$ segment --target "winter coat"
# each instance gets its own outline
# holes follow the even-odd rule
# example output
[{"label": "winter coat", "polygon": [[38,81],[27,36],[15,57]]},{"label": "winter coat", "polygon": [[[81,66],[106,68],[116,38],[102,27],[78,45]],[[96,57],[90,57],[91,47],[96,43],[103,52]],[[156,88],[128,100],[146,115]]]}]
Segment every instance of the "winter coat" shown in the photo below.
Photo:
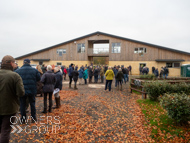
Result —
[{"label": "winter coat", "polygon": [[94,72],[94,76],[98,76],[98,71],[99,73],[98,69],[95,69]]},{"label": "winter coat", "polygon": [[40,81],[40,74],[37,69],[32,68],[30,65],[31,64],[24,64],[22,67],[15,71],[16,72],[20,75],[23,81],[23,83],[25,91],[25,95],[36,95],[37,91],[37,81]]},{"label": "winter coat", "polygon": [[11,115],[17,113],[19,109],[19,97],[25,96],[23,95],[25,94],[23,82],[20,76],[16,73],[10,70],[0,69],[0,115]]},{"label": "winter coat", "polygon": [[[42,94],[43,92],[43,85],[39,80],[37,83],[37,94]],[[40,73],[40,75],[41,77],[43,73]]]},{"label": "winter coat", "polygon": [[46,71],[46,67],[42,67],[41,70],[42,68],[43,75]]},{"label": "winter coat", "polygon": [[106,65],[104,68],[104,72],[105,74],[108,69],[108,67]]},{"label": "winter coat", "polygon": [[106,80],[113,80],[114,76],[114,74],[113,70],[107,70],[105,74],[106,78]]},{"label": "winter coat", "polygon": [[83,74],[83,79],[87,79],[88,77],[88,69],[86,69]]},{"label": "winter coat", "polygon": [[104,70],[103,67],[100,71],[100,76],[104,76]]},{"label": "winter coat", "polygon": [[93,75],[93,73],[92,68],[89,68],[89,77],[92,77]]},{"label": "winter coat", "polygon": [[79,78],[83,78],[83,74],[84,72],[82,68],[80,68],[78,72],[79,72]]},{"label": "winter coat", "polygon": [[54,89],[59,88],[61,91],[62,89],[62,83],[63,77],[60,71],[59,71],[55,73],[55,77],[56,81],[54,88]]},{"label": "winter coat", "polygon": [[124,75],[122,71],[119,71],[116,76],[116,80],[121,81],[124,77]]},{"label": "winter coat", "polygon": [[77,70],[74,70],[73,73],[73,80],[75,81],[79,80],[78,79],[79,74]]},{"label": "winter coat", "polygon": [[122,70],[123,74],[126,74],[126,69],[123,68]]},{"label": "winter coat", "polygon": [[44,93],[53,92],[54,91],[54,87],[56,82],[55,74],[51,71],[48,71],[44,74],[43,75],[41,79],[41,81],[44,85],[43,87],[43,91]]},{"label": "winter coat", "polygon": [[154,70],[154,74],[157,78],[159,75],[159,74],[158,70]]},{"label": "winter coat", "polygon": [[69,66],[69,71],[68,69],[69,75],[69,76],[73,76],[73,67],[71,66]]},{"label": "winter coat", "polygon": [[126,69],[126,74],[129,75],[129,71],[126,67],[125,71]]},{"label": "winter coat", "polygon": [[114,75],[116,76],[118,72],[118,69],[114,68],[113,72],[114,70]]},{"label": "winter coat", "polygon": [[64,75],[64,68],[65,70],[64,66],[61,66],[61,69]]},{"label": "winter coat", "polygon": [[67,74],[67,71],[65,67],[64,70],[64,74]]}]

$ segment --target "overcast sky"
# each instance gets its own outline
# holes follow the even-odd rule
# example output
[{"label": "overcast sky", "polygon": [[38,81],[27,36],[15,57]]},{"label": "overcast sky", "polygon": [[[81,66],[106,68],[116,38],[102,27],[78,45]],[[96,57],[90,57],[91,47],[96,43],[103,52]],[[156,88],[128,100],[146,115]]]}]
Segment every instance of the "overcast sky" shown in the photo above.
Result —
[{"label": "overcast sky", "polygon": [[0,59],[7,54],[16,57],[64,42],[88,34],[98,31],[146,42],[179,50],[190,52],[190,0],[94,0],[96,1],[88,0],[14,0],[0,0]]}]

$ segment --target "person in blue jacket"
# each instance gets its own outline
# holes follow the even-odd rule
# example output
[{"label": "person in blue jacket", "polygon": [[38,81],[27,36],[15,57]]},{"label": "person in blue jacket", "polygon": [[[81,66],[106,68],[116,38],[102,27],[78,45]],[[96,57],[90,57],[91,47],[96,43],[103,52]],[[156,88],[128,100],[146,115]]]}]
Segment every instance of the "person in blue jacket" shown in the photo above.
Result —
[{"label": "person in blue jacket", "polygon": [[84,73],[83,67],[82,67],[78,70],[79,74],[79,84],[82,84],[83,73]]},{"label": "person in blue jacket", "polygon": [[15,71],[17,73],[20,75],[23,81],[25,92],[25,96],[21,97],[20,98],[20,103],[21,117],[21,121],[25,122],[26,116],[26,109],[25,111],[26,105],[26,101],[27,97],[28,97],[31,109],[32,122],[38,121],[37,120],[36,115],[35,100],[35,96],[37,93],[37,81],[40,81],[41,77],[40,78],[40,74],[37,69],[31,67],[29,58],[24,60],[24,65],[22,67]]},{"label": "person in blue jacket", "polygon": [[71,85],[73,76],[74,64],[71,63],[70,67],[69,65],[68,73],[70,81],[69,84],[69,88],[71,88]]}]

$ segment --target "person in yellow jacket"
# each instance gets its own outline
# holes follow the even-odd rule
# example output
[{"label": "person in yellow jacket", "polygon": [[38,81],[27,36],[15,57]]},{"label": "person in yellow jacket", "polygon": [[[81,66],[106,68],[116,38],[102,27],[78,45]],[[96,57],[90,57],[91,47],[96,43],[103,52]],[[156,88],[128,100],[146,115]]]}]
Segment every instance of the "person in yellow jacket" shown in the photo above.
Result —
[{"label": "person in yellow jacket", "polygon": [[111,85],[114,77],[114,73],[110,66],[109,65],[108,69],[105,74],[106,78],[106,82],[105,89],[106,91],[108,86],[109,87],[109,91],[111,91]]}]

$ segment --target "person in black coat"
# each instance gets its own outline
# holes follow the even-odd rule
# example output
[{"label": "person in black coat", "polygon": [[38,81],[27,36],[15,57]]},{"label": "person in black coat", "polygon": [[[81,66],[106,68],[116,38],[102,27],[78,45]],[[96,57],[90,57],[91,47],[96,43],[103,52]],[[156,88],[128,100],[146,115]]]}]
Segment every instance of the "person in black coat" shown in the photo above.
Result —
[{"label": "person in black coat", "polygon": [[77,70],[77,68],[75,68],[75,70],[73,72],[73,78],[75,85],[74,84],[74,89],[77,90],[78,89],[76,84],[77,84],[79,74]]},{"label": "person in black coat", "polygon": [[89,68],[89,83],[92,83],[92,78],[93,74],[92,67],[91,65]]},{"label": "person in black coat", "polygon": [[97,66],[94,71],[94,82],[97,83],[98,81],[98,76],[99,70],[98,72]]},{"label": "person in black coat", "polygon": [[47,67],[47,72],[44,74],[43,75],[41,79],[41,82],[45,85],[43,86],[44,98],[44,109],[42,113],[47,113],[47,96],[49,93],[49,112],[51,112],[52,104],[52,95],[53,93],[56,80],[55,75],[52,71],[52,67],[53,66],[49,65]]},{"label": "person in black coat", "polygon": [[122,91],[122,81],[124,77],[124,75],[121,68],[120,67],[116,76],[116,79],[118,83],[117,84],[117,88],[119,91],[119,83],[121,86],[120,90]]},{"label": "person in black coat", "polygon": [[[62,83],[63,77],[58,67],[55,67],[54,70],[56,81],[54,88],[55,89],[59,89],[59,91],[62,90]],[[54,94],[55,98],[56,106],[55,108],[59,108],[61,106],[59,92],[58,92]]]},{"label": "person in black coat", "polygon": [[157,67],[154,71],[154,75],[155,75],[157,79],[159,75],[158,69]]}]

